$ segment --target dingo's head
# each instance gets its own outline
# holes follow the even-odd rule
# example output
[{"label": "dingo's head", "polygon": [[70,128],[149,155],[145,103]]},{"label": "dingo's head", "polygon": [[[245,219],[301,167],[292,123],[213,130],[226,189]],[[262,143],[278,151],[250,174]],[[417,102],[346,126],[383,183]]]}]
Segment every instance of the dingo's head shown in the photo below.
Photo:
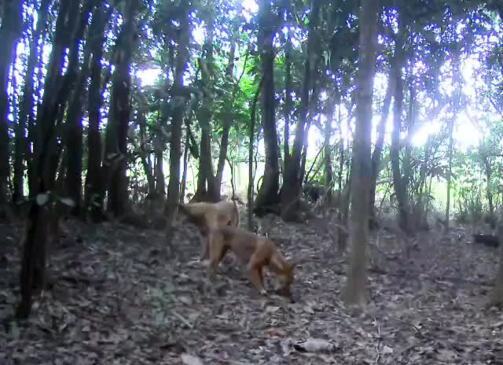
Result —
[{"label": "dingo's head", "polygon": [[279,281],[279,285],[278,294],[283,295],[281,296],[291,297],[291,292],[290,288],[292,283],[293,283],[294,277],[294,272],[295,264],[293,263],[285,263],[282,272],[278,274]]}]

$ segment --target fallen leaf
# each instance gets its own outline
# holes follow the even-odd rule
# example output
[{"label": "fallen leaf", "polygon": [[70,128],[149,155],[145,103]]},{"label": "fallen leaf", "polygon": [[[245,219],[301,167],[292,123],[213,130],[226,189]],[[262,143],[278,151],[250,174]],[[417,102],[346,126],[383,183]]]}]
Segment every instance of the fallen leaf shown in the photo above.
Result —
[{"label": "fallen leaf", "polygon": [[393,353],[393,349],[390,347],[385,345],[384,347],[383,345],[382,352],[384,355],[391,354]]},{"label": "fallen leaf", "polygon": [[183,364],[188,365],[203,365],[203,363],[201,359],[199,357],[185,353],[181,355],[181,360]]},{"label": "fallen leaf", "polygon": [[322,339],[315,338],[311,338],[301,343],[294,344],[295,349],[300,352],[332,352],[336,350],[336,346],[326,340]]}]

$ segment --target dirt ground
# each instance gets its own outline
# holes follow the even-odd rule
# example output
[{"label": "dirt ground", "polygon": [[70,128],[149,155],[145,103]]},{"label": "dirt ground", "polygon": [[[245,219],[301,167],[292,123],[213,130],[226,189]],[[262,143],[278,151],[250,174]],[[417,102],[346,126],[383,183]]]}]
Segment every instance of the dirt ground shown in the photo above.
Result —
[{"label": "dirt ground", "polygon": [[0,340],[0,364],[320,364],[503,364],[503,314],[495,308],[487,311],[484,307],[498,263],[497,249],[473,244],[470,235],[462,228],[453,229],[448,236],[435,232],[421,234],[406,243],[391,233],[383,231],[373,234],[371,244],[370,303],[365,313],[356,313],[344,307],[340,293],[345,281],[345,258],[339,254],[329,232],[314,226],[286,224],[276,219],[270,226],[270,238],[276,239],[283,252],[299,263],[293,288],[295,303],[274,295],[262,297],[251,287],[244,273],[230,257],[223,262],[215,284],[208,281],[205,266],[198,261],[199,237],[190,226],[178,227],[172,247],[168,249],[163,231],[141,230],[119,224],[88,225],[73,221],[65,222],[65,236],[50,251],[50,287],[36,303],[31,317],[26,323],[18,324],[12,320],[14,306],[18,298],[19,242],[20,225],[0,226]]}]

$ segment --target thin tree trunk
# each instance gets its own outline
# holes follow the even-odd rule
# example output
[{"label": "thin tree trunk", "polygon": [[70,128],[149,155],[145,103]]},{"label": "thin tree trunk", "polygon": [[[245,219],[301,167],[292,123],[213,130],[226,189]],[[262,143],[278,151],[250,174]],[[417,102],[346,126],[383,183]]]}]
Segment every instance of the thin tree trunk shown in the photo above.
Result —
[{"label": "thin tree trunk", "polygon": [[150,158],[151,154],[150,150],[145,149],[145,143],[143,142],[147,140],[145,109],[138,105],[137,112],[137,124],[139,127],[139,134],[140,144],[138,147],[141,162],[147,181],[148,190],[147,195],[153,198],[156,194],[155,180],[151,160]]},{"label": "thin tree trunk", "polygon": [[213,51],[214,21],[212,17],[208,22],[206,39],[203,47],[205,56],[200,61],[201,77],[204,93],[202,104],[197,114],[201,129],[201,138],[199,171],[197,187],[194,198],[195,201],[218,201],[220,196],[220,186],[215,186],[215,179],[213,169],[211,145],[211,121],[213,118],[213,95],[214,81],[213,70],[214,68]]},{"label": "thin tree trunk", "polygon": [[[175,106],[172,114],[171,127],[170,156],[170,169],[166,210],[167,222],[167,242],[171,243],[172,228],[173,222],[177,212],[177,205],[180,199],[180,169],[181,149],[182,127],[186,101],[184,96],[173,94]],[[191,32],[189,20],[189,4],[181,3],[179,11],[180,17],[179,22],[177,54],[176,56],[173,89],[175,93],[183,89],[184,83],[184,75],[189,57],[189,50],[188,50]]]},{"label": "thin tree trunk", "polygon": [[483,160],[484,168],[486,179],[486,197],[488,201],[489,213],[489,221],[490,225],[494,228],[495,221],[494,206],[493,192],[491,187],[492,183],[492,177],[493,173],[491,164],[487,156],[482,156]]},{"label": "thin tree trunk", "polygon": [[[218,193],[217,199],[220,200],[221,186],[225,164],[227,156],[229,141],[229,133],[234,117],[234,103],[239,81],[238,79],[230,100],[226,107],[223,118],[223,127],[218,161],[216,174],[214,183]],[[229,81],[233,80],[233,76],[235,63],[236,40],[235,42],[234,34],[231,39],[231,44],[229,53],[228,64],[226,72],[226,76]]]},{"label": "thin tree trunk", "polygon": [[[341,133],[341,139],[339,143],[339,165],[337,181],[338,191],[339,205],[337,214],[337,218],[340,225],[346,226],[349,207],[349,195],[343,191],[343,175],[345,163],[345,151],[344,140]],[[346,231],[339,228],[338,231],[338,249],[340,253],[345,252],[347,244],[347,237],[348,235]],[[342,123],[341,108],[339,104],[338,116],[339,128],[342,129]]]},{"label": "thin tree trunk", "polygon": [[460,71],[459,58],[459,54],[453,53],[453,64],[452,68],[454,87],[454,99],[452,104],[452,108],[451,117],[448,122],[448,160],[447,183],[447,196],[445,218],[445,230],[449,232],[450,216],[451,185],[452,175],[453,144],[453,137],[454,121],[456,114],[460,110],[459,106],[460,102],[461,86],[461,81],[459,77]]},{"label": "thin tree trunk", "polygon": [[262,184],[259,190],[256,198],[254,212],[259,215],[265,214],[269,210],[273,210],[279,202],[279,150],[275,116],[275,98],[274,75],[274,47],[273,42],[277,27],[271,5],[269,0],[261,0],[259,6],[259,26],[258,43],[261,54],[260,55],[262,75],[263,79],[262,102],[262,121],[264,133],[265,157],[265,166]]},{"label": "thin tree trunk", "polygon": [[316,177],[316,176],[320,169],[322,164],[322,162],[318,162],[319,157],[325,152],[325,144],[323,144],[316,154],[314,159],[310,166],[310,167],[305,174],[304,181],[303,179],[304,184],[306,184],[310,182],[310,178],[311,176]]},{"label": "thin tree trunk", "polygon": [[[89,73],[89,61],[91,54],[91,42],[89,38],[93,37],[98,29],[100,20],[97,14],[100,8],[96,8],[93,14],[93,18],[89,30],[88,40],[85,47],[83,61],[81,65],[81,69],[70,100],[67,114],[66,129],[66,167],[65,190],[69,197],[73,200],[74,204],[71,212],[75,215],[80,215],[82,204],[82,191],[83,127],[82,122],[83,112],[82,105],[84,102],[86,84]],[[83,35],[87,21],[87,15],[81,20],[82,24],[79,36]],[[76,58],[78,59],[78,54],[79,42],[76,42],[75,47]]]},{"label": "thin tree trunk", "polygon": [[384,100],[381,112],[381,117],[377,129],[377,138],[373,153],[372,152],[371,173],[370,198],[369,202],[370,212],[370,223],[372,227],[376,224],[375,204],[377,181],[379,174],[381,158],[384,144],[384,140],[386,129],[386,124],[389,113],[391,101],[394,91],[394,78],[390,75]]},{"label": "thin tree trunk", "polygon": [[198,176],[196,192],[194,196],[194,201],[216,201],[218,200],[215,194],[215,189],[212,160],[211,147],[211,126],[208,118],[211,118],[207,110],[198,112],[198,117],[201,128],[201,132],[200,155]]},{"label": "thin tree trunk", "polygon": [[107,158],[113,155],[118,155],[120,158],[117,163],[117,168],[111,170],[108,188],[109,197],[108,202],[108,209],[117,217],[124,215],[127,212],[129,204],[128,193],[128,182],[126,174],[127,166],[127,134],[129,125],[130,113],[130,92],[131,86],[130,67],[133,49],[136,37],[136,15],[139,4],[137,0],[127,0],[125,7],[124,21],[117,42],[118,51],[116,55],[116,63],[114,72],[112,78],[112,82],[109,123],[107,127],[106,140],[106,154]]},{"label": "thin tree trunk", "polygon": [[39,60],[39,41],[42,33],[46,25],[49,7],[53,0],[42,0],[39,8],[37,12],[37,22],[30,43],[30,48],[27,63],[25,82],[23,88],[18,120],[15,132],[15,143],[14,170],[13,185],[14,187],[12,200],[15,203],[23,199],[25,162],[29,157],[29,145],[27,137],[27,126],[30,125],[34,117],[33,109],[34,107],[34,91],[35,67]]},{"label": "thin tree trunk", "polygon": [[256,112],[258,100],[260,94],[262,90],[264,77],[260,81],[257,89],[252,103],[251,108],[249,131],[248,136],[249,136],[248,157],[248,189],[247,193],[248,211],[248,228],[251,232],[253,229],[253,223],[252,219],[253,215],[253,205],[254,177],[253,169],[254,149],[254,140],[256,121]]},{"label": "thin tree trunk", "polygon": [[447,186],[446,191],[447,189],[446,209],[445,214],[445,230],[447,231],[449,230],[450,214],[451,186],[452,174],[452,168],[453,146],[453,127],[454,121],[452,117],[448,122],[448,157],[447,180]]},{"label": "thin tree trunk", "polygon": [[327,119],[325,123],[324,134],[323,160],[324,162],[324,182],[327,193],[328,201],[331,201],[333,185],[333,174],[332,153],[332,146],[330,142],[333,132],[332,126],[334,114],[335,105],[333,101],[328,100],[327,109]]},{"label": "thin tree trunk", "polygon": [[281,214],[283,219],[288,220],[296,220],[297,215],[299,198],[302,190],[302,178],[303,174],[302,163],[302,153],[305,143],[305,135],[307,135],[308,114],[310,103],[310,95],[313,90],[314,84],[315,67],[317,63],[318,53],[315,47],[319,42],[317,32],[317,28],[319,20],[319,14],[321,5],[319,0],[312,0],[309,22],[309,29],[304,70],[304,76],[299,113],[299,118],[295,132],[295,137],[290,158],[285,167],[285,174],[281,191]]},{"label": "thin tree trunk", "polygon": [[427,167],[429,163],[430,159],[431,142],[431,138],[428,138],[424,148],[424,159],[420,168],[419,181],[420,186],[419,189],[419,203],[421,206],[422,212],[422,216],[420,220],[421,226],[426,228],[428,225],[427,214],[428,216],[428,202],[429,200],[427,188]]},{"label": "thin tree trunk", "polygon": [[69,46],[74,32],[74,21],[69,14],[78,13],[79,2],[75,0],[61,0],[56,25],[55,35],[45,81],[45,91],[39,114],[37,118],[37,138],[34,148],[34,179],[30,196],[39,198],[30,205],[24,241],[20,276],[21,300],[16,311],[16,317],[25,318],[29,316],[31,310],[33,291],[42,289],[45,284],[45,268],[46,262],[47,218],[52,212],[48,203],[42,200],[49,200],[49,191],[53,189],[56,169],[54,162],[57,155],[55,138],[57,134],[58,105],[64,105],[66,95],[62,91],[65,87],[62,72],[66,50]]},{"label": "thin tree trunk", "polygon": [[155,191],[156,199],[160,199],[164,201],[166,194],[166,188],[164,171],[163,167],[164,163],[164,154],[165,146],[164,135],[160,131],[154,138],[154,171]]},{"label": "thin tree trunk", "polygon": [[500,248],[499,249],[500,253],[500,257],[499,268],[497,272],[495,280],[494,287],[489,300],[488,307],[493,306],[502,306],[503,302],[503,245],[501,245],[503,242],[503,217],[500,217],[498,224],[498,239],[500,243]]},{"label": "thin tree trunk", "polygon": [[6,1],[2,4],[4,16],[0,28],[0,42],[1,46],[0,57],[0,216],[7,212],[8,208],[9,179],[10,175],[9,136],[9,123],[8,119],[9,109],[8,95],[9,73],[11,66],[14,62],[14,57],[18,39],[21,33],[22,21],[22,7],[23,1],[19,0]]},{"label": "thin tree trunk", "polygon": [[344,290],[344,298],[346,304],[364,306],[368,300],[367,277],[367,259],[369,198],[370,186],[370,177],[368,173],[371,166],[371,132],[373,85],[375,70],[377,34],[378,0],[362,0],[360,12],[359,63],[357,82],[357,115],[354,142],[354,153],[351,184],[352,184],[350,230],[351,246],[350,265],[348,269],[348,277]]},{"label": "thin tree trunk", "polygon": [[408,203],[408,228],[410,232],[412,232],[417,229],[417,218],[413,213],[412,209],[414,204],[411,187],[412,165],[411,166],[412,152],[412,144],[411,140],[414,135],[416,100],[416,89],[411,81],[409,88],[409,108],[406,120],[407,136],[405,140],[405,149],[403,159],[403,170],[402,183],[405,187]]},{"label": "thin tree trunk", "polygon": [[101,116],[101,107],[103,103],[102,84],[102,71],[101,62],[103,55],[103,46],[105,39],[105,31],[107,22],[111,15],[111,10],[106,10],[104,3],[100,3],[95,11],[93,16],[99,17],[96,23],[96,30],[91,39],[89,40],[91,53],[90,62],[90,82],[88,96],[88,116],[89,120],[87,144],[88,144],[88,159],[85,190],[85,201],[86,211],[95,222],[103,219],[104,181],[102,177],[102,146],[100,130]]},{"label": "thin tree trunk", "polygon": [[292,49],[291,32],[289,27],[286,34],[285,57],[285,92],[284,115],[284,119],[285,123],[284,130],[284,170],[286,170],[290,156],[289,150],[289,146],[290,128],[292,107],[293,103],[292,98],[292,91],[293,87],[292,82],[291,68],[292,64]]},{"label": "thin tree trunk", "polygon": [[398,204],[399,226],[405,233],[409,234],[409,211],[407,193],[407,187],[400,171],[400,134],[402,122],[403,90],[402,67],[404,62],[403,49],[402,51],[403,44],[402,39],[404,30],[403,21],[399,19],[400,23],[394,59],[392,63],[392,76],[395,81],[394,106],[393,113],[393,129],[391,139],[390,155],[394,188],[396,197]]},{"label": "thin tree trunk", "polygon": [[181,190],[179,202],[183,204],[184,202],[184,198],[186,193],[187,175],[189,156],[189,145],[190,141],[189,137],[189,133],[186,133],[184,148],[183,163],[183,170],[182,175]]},{"label": "thin tree trunk", "polygon": [[220,149],[216,175],[214,179],[215,193],[215,200],[220,200],[221,196],[221,186],[222,182],[225,163],[227,159],[229,142],[229,138],[230,128],[232,124],[233,119],[233,115],[231,111],[228,111],[224,117],[224,123],[220,145]]}]

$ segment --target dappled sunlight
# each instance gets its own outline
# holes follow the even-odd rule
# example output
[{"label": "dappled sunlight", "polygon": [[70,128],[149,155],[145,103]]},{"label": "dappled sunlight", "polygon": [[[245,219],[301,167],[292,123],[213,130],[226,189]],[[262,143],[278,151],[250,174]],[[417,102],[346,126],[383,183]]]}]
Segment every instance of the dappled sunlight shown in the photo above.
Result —
[{"label": "dappled sunlight", "polygon": [[429,138],[435,135],[441,131],[442,126],[440,122],[433,121],[422,124],[420,128],[414,134],[411,140],[412,145],[416,147],[421,147],[427,142]]},{"label": "dappled sunlight", "polygon": [[162,72],[159,68],[146,68],[148,69],[144,69],[137,71],[137,76],[140,80],[142,88],[143,87],[148,86],[152,86],[158,81],[160,76]]},{"label": "dappled sunlight", "polygon": [[465,113],[458,115],[454,129],[453,135],[456,142],[456,147],[465,152],[468,148],[473,147],[478,145],[484,136],[483,130],[481,129],[480,124],[478,125],[471,120]]}]

